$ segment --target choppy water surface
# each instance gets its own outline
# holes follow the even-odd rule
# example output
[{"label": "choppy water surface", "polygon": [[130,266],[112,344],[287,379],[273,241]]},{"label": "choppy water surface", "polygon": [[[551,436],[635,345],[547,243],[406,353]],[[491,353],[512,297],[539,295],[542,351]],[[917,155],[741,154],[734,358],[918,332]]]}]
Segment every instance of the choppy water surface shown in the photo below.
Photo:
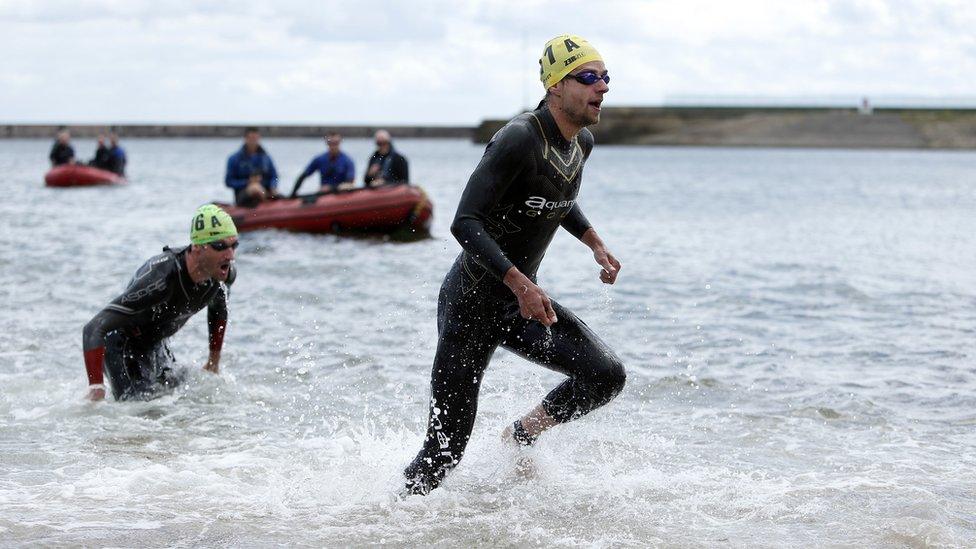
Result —
[{"label": "choppy water surface", "polygon": [[[221,376],[199,372],[206,357],[205,314],[198,315],[171,343],[181,363],[191,369],[190,383],[174,394],[149,403],[86,403],[80,328],[117,292],[139,264],[165,244],[185,244],[190,212],[205,200],[229,196],[221,184],[224,160],[239,144],[233,140],[129,140],[131,185],[123,188],[48,189],[41,186],[49,142],[3,140],[0,155],[5,192],[0,240],[0,544],[163,546],[363,545],[522,546],[971,546],[976,538],[976,246],[976,153],[690,149],[597,147],[586,169],[580,204],[624,265],[617,287],[603,287],[587,249],[564,233],[555,239],[540,274],[541,285],[595,328],[628,364],[628,386],[614,403],[573,424],[561,426],[529,452],[531,468],[498,440],[499,431],[559,382],[559,376],[500,350],[485,377],[478,420],[467,456],[445,485],[428,497],[396,498],[402,468],[418,449],[424,428],[438,286],[459,249],[447,229],[463,185],[482,149],[462,141],[400,141],[414,175],[436,202],[432,239],[415,243],[264,232],[243,237]],[[289,190],[295,175],[322,145],[318,140],[266,141]],[[369,142],[346,141],[361,176]],[[93,143],[80,141],[75,149],[91,155]]]}]

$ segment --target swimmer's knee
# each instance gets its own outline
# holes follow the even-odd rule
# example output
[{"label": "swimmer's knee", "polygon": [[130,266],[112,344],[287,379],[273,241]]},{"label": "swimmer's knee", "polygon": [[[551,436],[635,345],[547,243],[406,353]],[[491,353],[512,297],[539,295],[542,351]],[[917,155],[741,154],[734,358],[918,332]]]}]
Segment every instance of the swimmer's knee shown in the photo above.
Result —
[{"label": "swimmer's knee", "polygon": [[591,380],[592,385],[599,387],[598,391],[603,394],[601,400],[605,402],[610,400],[617,396],[625,386],[627,376],[625,367],[620,359],[611,355],[604,362],[599,370],[599,374]]},{"label": "swimmer's knee", "polygon": [[608,372],[608,381],[612,389],[613,396],[615,396],[622,391],[626,383],[627,374],[624,365],[617,356],[612,358]]}]

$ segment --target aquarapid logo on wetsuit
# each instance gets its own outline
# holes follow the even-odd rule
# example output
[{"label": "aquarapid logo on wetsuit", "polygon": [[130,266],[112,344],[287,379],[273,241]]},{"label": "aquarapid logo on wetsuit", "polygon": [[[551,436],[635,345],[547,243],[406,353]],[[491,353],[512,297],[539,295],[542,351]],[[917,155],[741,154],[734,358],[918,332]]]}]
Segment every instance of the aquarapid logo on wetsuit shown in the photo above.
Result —
[{"label": "aquarapid logo on wetsuit", "polygon": [[525,205],[532,209],[525,214],[535,217],[541,214],[543,210],[547,210],[554,211],[559,209],[570,208],[575,204],[575,200],[550,201],[543,197],[537,196],[531,196],[525,203]]}]

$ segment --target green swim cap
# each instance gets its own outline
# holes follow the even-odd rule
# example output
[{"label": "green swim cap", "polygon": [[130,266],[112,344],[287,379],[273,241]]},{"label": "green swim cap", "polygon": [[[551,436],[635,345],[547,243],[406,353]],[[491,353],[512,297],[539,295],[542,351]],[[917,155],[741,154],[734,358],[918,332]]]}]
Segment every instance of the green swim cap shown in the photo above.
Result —
[{"label": "green swim cap", "polygon": [[237,229],[230,215],[214,204],[205,204],[197,209],[191,222],[190,239],[193,244],[205,244],[238,235]]}]

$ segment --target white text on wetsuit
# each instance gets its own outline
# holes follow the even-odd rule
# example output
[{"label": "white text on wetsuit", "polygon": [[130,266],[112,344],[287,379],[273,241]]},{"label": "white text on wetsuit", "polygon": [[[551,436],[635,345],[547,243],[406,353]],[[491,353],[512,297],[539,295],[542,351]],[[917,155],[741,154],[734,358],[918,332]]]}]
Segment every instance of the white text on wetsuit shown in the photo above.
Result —
[{"label": "white text on wetsuit", "polygon": [[551,210],[564,208],[573,206],[576,200],[547,201],[546,198],[537,196],[532,196],[524,203],[530,208],[542,210],[543,209]]}]

